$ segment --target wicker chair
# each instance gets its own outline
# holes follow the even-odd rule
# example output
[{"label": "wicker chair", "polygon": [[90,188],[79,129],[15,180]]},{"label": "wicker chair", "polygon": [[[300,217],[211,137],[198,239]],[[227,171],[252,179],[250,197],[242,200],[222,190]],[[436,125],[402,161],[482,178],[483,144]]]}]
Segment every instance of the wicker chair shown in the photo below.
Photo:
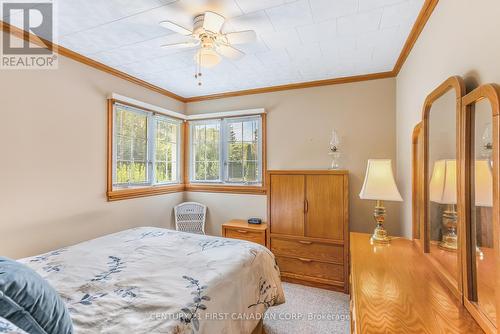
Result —
[{"label": "wicker chair", "polygon": [[176,230],[186,232],[201,234],[205,234],[205,225],[206,211],[207,209],[205,205],[195,202],[186,202],[175,206],[174,211],[175,216]]}]

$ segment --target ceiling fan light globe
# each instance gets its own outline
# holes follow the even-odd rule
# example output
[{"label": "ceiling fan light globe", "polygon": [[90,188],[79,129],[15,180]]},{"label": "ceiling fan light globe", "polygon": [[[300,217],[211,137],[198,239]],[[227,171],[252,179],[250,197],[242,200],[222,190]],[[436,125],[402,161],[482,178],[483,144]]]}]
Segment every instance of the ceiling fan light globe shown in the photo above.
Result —
[{"label": "ceiling fan light globe", "polygon": [[220,63],[221,59],[220,55],[212,49],[206,48],[202,48],[195,53],[194,59],[201,67],[210,68],[211,68],[215,66]]}]

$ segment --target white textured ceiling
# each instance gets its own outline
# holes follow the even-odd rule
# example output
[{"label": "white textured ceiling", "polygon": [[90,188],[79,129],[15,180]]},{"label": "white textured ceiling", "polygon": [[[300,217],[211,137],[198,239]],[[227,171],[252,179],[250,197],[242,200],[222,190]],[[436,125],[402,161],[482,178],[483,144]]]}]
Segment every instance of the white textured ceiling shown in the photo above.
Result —
[{"label": "white textured ceiling", "polygon": [[[263,87],[380,72],[392,70],[422,6],[425,0],[58,0],[57,4],[58,44],[179,95],[189,97]],[[218,12],[227,18],[223,30],[227,32],[252,29],[257,32],[258,42],[237,47],[247,54],[244,58],[234,61],[224,59],[216,68],[203,70],[203,86],[198,86],[194,76],[195,67],[193,59],[194,50],[164,50],[159,45],[180,41],[184,38],[158,26],[160,21],[171,20],[191,29],[193,16],[208,10]]]}]

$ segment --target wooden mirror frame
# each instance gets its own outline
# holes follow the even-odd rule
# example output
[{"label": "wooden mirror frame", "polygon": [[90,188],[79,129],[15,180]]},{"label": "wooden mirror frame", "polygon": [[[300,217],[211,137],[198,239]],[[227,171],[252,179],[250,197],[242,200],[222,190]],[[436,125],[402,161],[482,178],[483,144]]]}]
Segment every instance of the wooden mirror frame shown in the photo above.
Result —
[{"label": "wooden mirror frame", "polygon": [[419,182],[419,175],[422,175],[423,171],[423,165],[419,159],[419,148],[423,141],[422,121],[414,127],[412,135],[412,238],[416,243],[418,247],[422,249],[421,236],[421,209],[420,203],[422,203],[422,198],[420,197],[422,193],[421,182]]},{"label": "wooden mirror frame", "polygon": [[465,237],[461,239],[462,267],[462,275],[464,294],[463,302],[465,306],[486,333],[497,333],[498,330],[481,311],[473,300],[477,300],[477,290],[475,286],[476,277],[474,261],[476,252],[473,237],[476,233],[472,230],[470,197],[471,191],[471,172],[469,167],[472,159],[470,147],[472,140],[471,136],[472,132],[474,104],[482,100],[486,99],[490,102],[492,111],[493,158],[493,209],[492,213],[493,223],[495,264],[496,272],[492,273],[496,278],[496,298],[497,328],[500,321],[500,250],[500,225],[500,201],[499,197],[500,181],[500,160],[499,156],[500,148],[500,131],[499,127],[500,109],[500,86],[492,84],[487,84],[479,87],[463,97],[462,102],[460,127],[462,135],[460,139],[461,152],[458,169],[464,171],[459,176],[459,189],[464,189],[459,194],[459,206],[461,230],[465,232]]},{"label": "wooden mirror frame", "polygon": [[[465,85],[463,79],[458,76],[452,76],[446,80],[430,93],[427,97],[424,103],[422,115],[423,147],[422,160],[419,167],[422,172],[423,177],[423,181],[420,187],[422,193],[419,197],[421,201],[419,207],[421,211],[419,213],[423,219],[420,219],[420,238],[424,254],[428,253],[427,257],[442,280],[458,299],[462,300],[462,259],[461,250],[457,251],[457,277],[456,281],[444,268],[439,262],[430,255],[430,231],[429,208],[429,196],[428,192],[429,168],[428,164],[429,156],[429,118],[431,109],[434,102],[450,91],[455,91],[456,99],[456,143],[457,161],[460,161],[460,121],[462,98],[465,94]],[[462,234],[461,229],[461,218],[460,205],[457,205],[458,220],[457,225],[458,238],[457,243],[461,245]],[[457,198],[460,198],[460,187],[457,187]],[[460,173],[458,169],[456,178],[460,179]]]}]

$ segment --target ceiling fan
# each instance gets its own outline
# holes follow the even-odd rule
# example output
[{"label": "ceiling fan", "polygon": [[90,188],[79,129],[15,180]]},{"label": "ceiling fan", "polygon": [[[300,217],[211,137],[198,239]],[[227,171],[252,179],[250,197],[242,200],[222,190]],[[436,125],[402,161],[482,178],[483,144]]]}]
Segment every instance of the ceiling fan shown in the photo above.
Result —
[{"label": "ceiling fan", "polygon": [[172,21],[164,21],[160,22],[160,26],[187,37],[184,42],[162,45],[163,48],[190,48],[197,47],[199,48],[195,55],[194,59],[199,66],[209,68],[217,65],[221,60],[221,56],[234,60],[239,59],[245,55],[242,51],[232,46],[235,45],[254,42],[256,39],[256,33],[252,30],[224,33],[221,31],[225,21],[224,17],[214,12],[208,11],[194,17],[192,31]]}]

